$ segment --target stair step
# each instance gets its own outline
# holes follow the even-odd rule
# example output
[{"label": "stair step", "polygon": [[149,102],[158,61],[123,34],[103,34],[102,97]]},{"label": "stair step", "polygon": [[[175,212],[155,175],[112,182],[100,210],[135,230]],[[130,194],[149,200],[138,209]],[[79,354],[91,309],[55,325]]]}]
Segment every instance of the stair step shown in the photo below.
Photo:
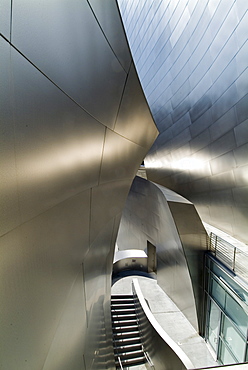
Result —
[{"label": "stair step", "polygon": [[142,357],[144,356],[143,352],[140,350],[133,350],[135,351],[123,352],[118,352],[120,353],[115,352],[115,358],[119,356],[121,359],[122,360],[133,359],[137,358]]},{"label": "stair step", "polygon": [[111,295],[111,300],[120,299],[133,299],[133,295]]},{"label": "stair step", "polygon": [[111,307],[111,312],[113,313],[124,314],[122,315],[127,314],[133,313],[135,314],[136,312],[134,307],[125,308],[119,307]]},{"label": "stair step", "polygon": [[[146,361],[145,356],[140,356],[140,357],[133,359],[126,359],[122,360],[121,358],[122,365],[123,367],[135,365],[144,364]],[[120,367],[119,368],[119,363],[117,359],[115,361],[116,368],[119,369]]]},{"label": "stair step", "polygon": [[121,331],[122,332],[129,332],[138,331],[139,333],[139,329],[137,324],[132,324],[134,325],[120,326],[113,326],[112,329],[114,333]]},{"label": "stair step", "polygon": [[121,338],[138,338],[139,340],[139,331],[137,330],[135,331],[131,331],[121,332],[123,333],[118,332],[114,333],[115,340]]},{"label": "stair step", "polygon": [[132,299],[120,299],[112,300],[111,298],[111,303],[112,305],[117,304],[134,304],[134,300]]},{"label": "stair step", "polygon": [[125,320],[120,320],[116,319],[112,321],[112,325],[115,326],[128,326],[137,325],[137,321],[136,318],[132,319],[128,319],[128,318]]},{"label": "stair step", "polygon": [[133,296],[131,295],[116,295],[111,297],[111,307],[112,323],[114,351],[115,355],[115,360],[116,368],[120,370],[120,366],[118,361],[118,357],[120,357],[123,368],[126,368],[130,366],[140,365],[146,363],[146,359],[142,350],[142,345],[141,343],[139,329],[137,321],[135,306]]},{"label": "stair step", "polygon": [[137,350],[142,351],[142,347],[141,343],[131,343],[133,344],[120,345],[116,345],[114,348],[114,349],[116,352],[117,353],[122,353],[131,352],[135,350]]},{"label": "stair step", "polygon": [[135,313],[127,314],[118,314],[114,313],[113,315],[112,313],[112,319],[113,321],[118,320],[120,321],[125,320],[123,321],[130,319],[135,319],[136,321],[136,315]]},{"label": "stair step", "polygon": [[135,313],[135,308],[134,304],[111,304],[111,308],[112,312],[114,310],[130,310],[130,309],[134,310]]},{"label": "stair step", "polygon": [[140,344],[141,346],[141,341],[139,335],[138,337],[133,336],[135,337],[115,337],[115,345],[118,346],[124,346]]}]

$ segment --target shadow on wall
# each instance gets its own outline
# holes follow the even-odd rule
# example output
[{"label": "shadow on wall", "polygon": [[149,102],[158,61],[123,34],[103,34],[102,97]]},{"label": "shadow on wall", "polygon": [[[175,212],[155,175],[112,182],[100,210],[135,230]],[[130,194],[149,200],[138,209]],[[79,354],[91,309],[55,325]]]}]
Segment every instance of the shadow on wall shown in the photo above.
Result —
[{"label": "shadow on wall", "polygon": [[133,248],[147,251],[147,245],[151,244],[156,247],[157,255],[157,277],[158,283],[161,287],[177,305],[195,328],[201,333],[202,329],[203,309],[202,305],[203,299],[203,264],[204,252],[206,249],[206,232],[196,211],[194,205],[174,192],[150,182],[140,177],[136,177],[132,185],[123,213],[117,240],[119,250],[125,250]]}]

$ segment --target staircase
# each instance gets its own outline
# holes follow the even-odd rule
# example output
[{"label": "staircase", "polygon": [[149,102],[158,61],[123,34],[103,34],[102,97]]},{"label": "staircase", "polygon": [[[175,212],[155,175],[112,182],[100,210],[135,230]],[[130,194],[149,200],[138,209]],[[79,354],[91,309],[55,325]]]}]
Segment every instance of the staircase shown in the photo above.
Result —
[{"label": "staircase", "polygon": [[135,310],[134,300],[132,295],[112,295],[111,298],[112,330],[113,328],[113,343],[114,347],[115,361],[116,369],[123,369],[139,365],[146,363],[146,359],[144,354],[142,348]]}]

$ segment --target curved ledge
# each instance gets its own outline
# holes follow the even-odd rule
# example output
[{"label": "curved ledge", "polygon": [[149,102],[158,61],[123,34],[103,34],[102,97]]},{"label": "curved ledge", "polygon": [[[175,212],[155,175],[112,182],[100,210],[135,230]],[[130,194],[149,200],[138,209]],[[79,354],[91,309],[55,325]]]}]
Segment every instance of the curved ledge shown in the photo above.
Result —
[{"label": "curved ledge", "polygon": [[[168,368],[177,370],[180,369],[193,369],[194,366],[188,357],[183,351],[171,338],[163,329],[159,324],[151,312],[148,306],[142,293],[137,279],[133,279],[132,283],[133,293],[137,300],[137,315],[140,319],[142,321],[146,320],[146,326],[150,324],[149,336],[147,333],[147,326],[146,329],[146,334],[143,335],[141,327],[141,333],[143,344],[145,349],[148,353],[155,366],[156,370],[163,369],[167,369],[165,360],[170,361],[169,367]],[[156,346],[153,345],[154,352],[150,354],[149,347],[149,343],[147,343],[152,340],[153,344],[156,339],[160,344]]]},{"label": "curved ledge", "polygon": [[115,254],[113,266],[113,274],[115,274],[128,270],[137,270],[147,272],[147,256],[145,252],[141,250],[131,249],[129,250],[125,250],[116,252]]},{"label": "curved ledge", "polygon": [[116,252],[114,258],[114,263],[115,263],[123,259],[130,258],[147,258],[147,257],[146,253],[142,250],[134,249],[128,249],[130,250],[126,250],[118,251]]}]

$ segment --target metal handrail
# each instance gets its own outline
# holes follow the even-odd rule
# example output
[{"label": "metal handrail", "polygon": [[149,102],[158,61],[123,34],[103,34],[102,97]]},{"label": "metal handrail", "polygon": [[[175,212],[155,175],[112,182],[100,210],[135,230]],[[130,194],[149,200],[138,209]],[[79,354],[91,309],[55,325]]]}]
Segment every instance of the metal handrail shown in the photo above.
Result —
[{"label": "metal handrail", "polygon": [[218,259],[235,273],[248,280],[247,270],[248,258],[248,254],[243,251],[212,232],[211,232],[208,239],[208,250]]},{"label": "metal handrail", "polygon": [[147,361],[147,362],[149,365],[151,369],[155,369],[154,365],[150,357],[148,352],[146,351],[145,350],[143,343],[142,346],[142,350]]},{"label": "metal handrail", "polygon": [[123,370],[123,368],[121,360],[119,356],[118,355],[118,360],[121,370]]}]

